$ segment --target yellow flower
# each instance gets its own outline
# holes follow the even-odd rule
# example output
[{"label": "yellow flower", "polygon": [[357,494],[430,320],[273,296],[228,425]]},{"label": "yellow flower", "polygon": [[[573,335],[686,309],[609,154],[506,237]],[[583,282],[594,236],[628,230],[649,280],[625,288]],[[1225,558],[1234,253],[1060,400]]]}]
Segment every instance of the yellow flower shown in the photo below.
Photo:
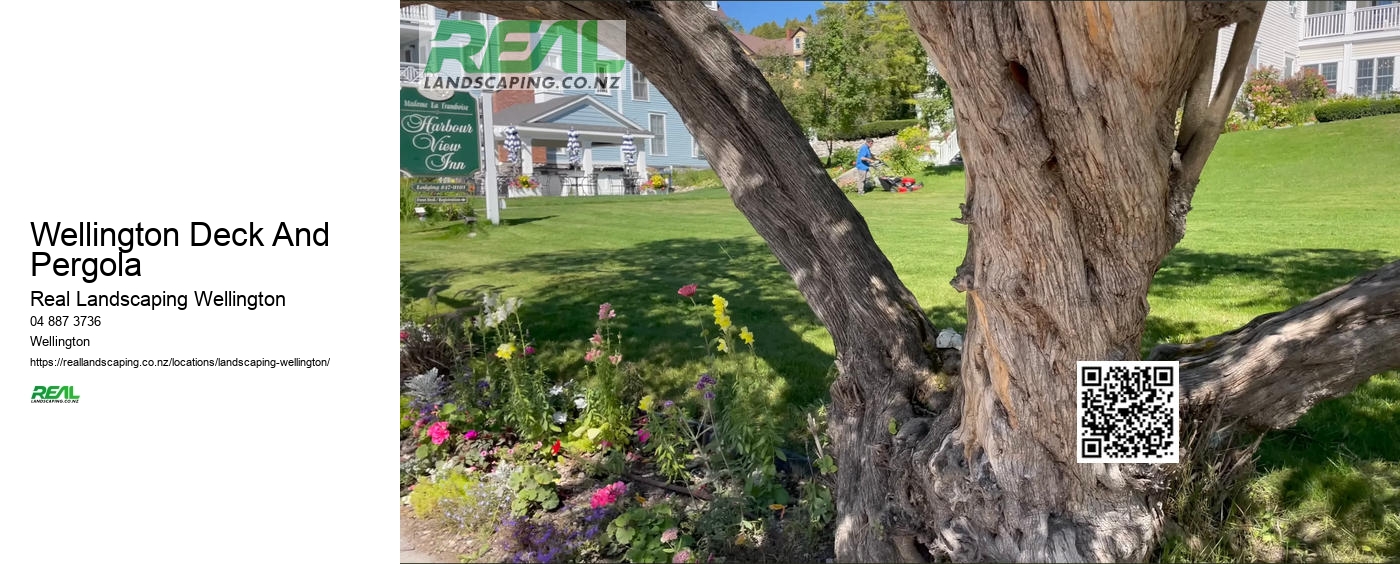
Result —
[{"label": "yellow flower", "polygon": [[644,411],[649,411],[654,401],[653,395],[647,394],[639,403],[639,408]]},{"label": "yellow flower", "polygon": [[725,339],[721,338],[717,340],[717,349],[721,352],[728,352],[728,347]]},{"label": "yellow flower", "polygon": [[517,350],[516,346],[512,343],[507,343],[499,346],[496,352],[496,356],[502,359],[510,359],[515,351]]},{"label": "yellow flower", "polygon": [[752,345],[754,341],[754,335],[749,331],[747,327],[741,327],[740,338],[748,345]]},{"label": "yellow flower", "polygon": [[726,308],[728,304],[727,300],[723,298],[718,295],[712,295],[712,303],[715,307],[716,311],[721,311]]},{"label": "yellow flower", "polygon": [[726,330],[732,326],[732,322],[729,316],[725,315],[717,315],[715,322],[722,330]]},{"label": "yellow flower", "polygon": [[772,504],[768,507],[772,510],[776,511],[783,510],[786,506],[782,504]]},{"label": "yellow flower", "polygon": [[645,504],[647,500],[643,496],[639,495],[635,496],[636,501],[640,504]]}]

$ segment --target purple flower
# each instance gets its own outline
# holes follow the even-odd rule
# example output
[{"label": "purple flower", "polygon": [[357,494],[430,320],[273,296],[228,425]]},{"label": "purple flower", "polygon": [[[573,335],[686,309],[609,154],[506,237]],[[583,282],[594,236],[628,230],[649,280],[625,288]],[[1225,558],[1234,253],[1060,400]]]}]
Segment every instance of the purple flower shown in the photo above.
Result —
[{"label": "purple flower", "polygon": [[707,390],[704,394],[704,399],[708,400],[712,400],[716,397],[713,391],[709,391]]},{"label": "purple flower", "polygon": [[707,386],[713,385],[717,382],[709,373],[702,374],[697,382],[696,387],[697,391],[701,391],[705,390]]},{"label": "purple flower", "polygon": [[637,432],[638,439],[641,444],[645,444],[651,437],[651,433],[645,429],[639,429]]},{"label": "purple flower", "polygon": [[663,404],[663,408],[667,408],[668,409],[674,406],[674,402],[670,400],[666,400]]}]

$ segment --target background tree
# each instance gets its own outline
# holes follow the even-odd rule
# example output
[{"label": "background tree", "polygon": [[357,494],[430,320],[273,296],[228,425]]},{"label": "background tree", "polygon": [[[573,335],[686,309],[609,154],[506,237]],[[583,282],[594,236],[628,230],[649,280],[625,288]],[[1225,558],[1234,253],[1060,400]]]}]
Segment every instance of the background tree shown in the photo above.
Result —
[{"label": "background tree", "polygon": [[873,23],[867,30],[869,34],[869,51],[867,56],[876,70],[877,92],[885,99],[883,103],[871,110],[877,112],[867,116],[868,120],[913,118],[916,114],[914,95],[924,91],[931,86],[929,78],[927,56],[917,37],[910,28],[909,20],[902,6],[894,2],[877,2],[872,5]]},{"label": "background tree", "polygon": [[926,79],[927,89],[915,95],[915,103],[919,113],[930,128],[936,128],[945,134],[950,132],[954,129],[953,110],[953,100],[946,81],[933,69],[928,69]]},{"label": "background tree", "polygon": [[758,37],[768,39],[781,39],[785,38],[786,34],[785,28],[773,21],[768,21],[753,27],[748,34]]},{"label": "background tree", "polygon": [[[1192,195],[1243,77],[1265,2],[1138,3],[988,2],[915,2],[904,5],[913,26],[957,101],[959,138],[969,163],[963,218],[969,229],[967,254],[952,283],[967,295],[968,328],[961,360],[935,346],[933,326],[878,247],[862,217],[826,173],[758,69],[702,4],[679,2],[435,2],[438,7],[523,19],[627,19],[629,57],[679,110],[741,211],[765,240],[832,337],[839,357],[829,424],[838,461],[836,551],[841,561],[995,560],[1000,561],[1141,561],[1151,553],[1165,524],[1156,496],[1170,487],[1163,468],[1150,465],[1076,464],[1073,448],[1075,361],[1138,359],[1152,277],[1166,253],[1182,238]],[[1182,360],[1185,411],[1206,405],[1257,430],[1287,426],[1320,399],[1347,393],[1371,375],[1400,366],[1400,261],[1300,305],[1196,345],[1159,347],[1152,356]],[[1238,23],[1217,89],[1211,89],[1218,28]],[[1173,134],[1176,109],[1184,111],[1180,131]]]},{"label": "background tree", "polygon": [[848,132],[875,112],[888,101],[870,95],[876,90],[879,81],[875,74],[878,69],[869,55],[869,31],[873,20],[869,12],[869,2],[827,2],[818,12],[818,19],[804,52],[812,62],[812,73],[819,81],[812,86],[821,90],[808,93],[803,104],[813,112],[827,115],[813,124],[819,136],[829,139],[838,134]]}]

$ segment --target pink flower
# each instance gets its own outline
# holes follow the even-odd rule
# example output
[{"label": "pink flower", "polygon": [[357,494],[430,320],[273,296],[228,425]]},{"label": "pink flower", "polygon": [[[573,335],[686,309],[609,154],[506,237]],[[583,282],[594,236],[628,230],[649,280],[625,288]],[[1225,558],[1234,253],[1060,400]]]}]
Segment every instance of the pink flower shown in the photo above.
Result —
[{"label": "pink flower", "polygon": [[690,562],[691,558],[691,551],[687,548],[677,551],[675,554],[672,561],[675,564],[680,564]]},{"label": "pink flower", "polygon": [[684,297],[688,298],[692,297],[696,294],[697,290],[697,284],[689,284],[684,286],[683,286],[678,290],[678,294]]},{"label": "pink flower", "polygon": [[651,433],[645,429],[639,429],[637,433],[638,438],[640,443],[644,444],[648,441],[651,436]]},{"label": "pink flower", "polygon": [[660,538],[661,542],[666,543],[675,541],[678,537],[678,529],[673,527],[668,529],[663,532]]},{"label": "pink flower", "polygon": [[533,355],[536,351],[534,347],[528,345],[524,348],[523,355],[528,356]]},{"label": "pink flower", "polygon": [[609,361],[614,365],[616,365],[620,363],[622,359],[622,355],[618,354],[615,354],[608,357]]},{"label": "pink flower", "polygon": [[450,436],[450,432],[448,430],[448,423],[444,421],[440,421],[433,424],[429,429],[429,435],[434,445],[440,445]]},{"label": "pink flower", "polygon": [[585,356],[585,362],[591,363],[595,361],[603,355],[603,351],[596,349],[591,349]]},{"label": "pink flower", "polygon": [[483,451],[480,451],[480,455],[484,458],[489,457],[492,453],[485,450],[481,450]]},{"label": "pink flower", "polygon": [[614,503],[625,495],[626,491],[626,484],[619,481],[602,488],[592,494],[590,502],[591,508],[596,509],[610,505]]},{"label": "pink flower", "polygon": [[400,335],[401,341],[405,341],[408,337],[408,332],[404,330],[401,330]]},{"label": "pink flower", "polygon": [[603,342],[603,338],[600,333],[596,333],[591,337],[590,342],[596,345],[601,345]]},{"label": "pink flower", "polygon": [[601,320],[615,318],[617,313],[612,309],[611,303],[604,303],[600,305],[599,314],[599,319]]},{"label": "pink flower", "polygon": [[468,441],[473,440],[479,435],[478,431],[474,430],[468,430],[463,434],[463,439]]}]

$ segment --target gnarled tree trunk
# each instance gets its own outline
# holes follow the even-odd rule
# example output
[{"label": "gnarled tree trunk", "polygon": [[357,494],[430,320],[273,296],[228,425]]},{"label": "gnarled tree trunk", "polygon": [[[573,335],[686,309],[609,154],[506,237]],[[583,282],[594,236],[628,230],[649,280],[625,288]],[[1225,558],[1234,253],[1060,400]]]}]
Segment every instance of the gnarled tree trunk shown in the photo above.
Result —
[{"label": "gnarled tree trunk", "polygon": [[[441,8],[485,12],[512,19],[626,19],[629,58],[680,112],[742,212],[769,245],[834,339],[840,375],[832,387],[831,430],[838,459],[836,553],[842,561],[1000,560],[1125,561],[1145,559],[1156,543],[1165,517],[1148,495],[1162,480],[1152,465],[1076,464],[1074,444],[1074,362],[1137,359],[1153,273],[1182,235],[1197,179],[1238,89],[1264,2],[1132,3],[1077,2],[922,2],[906,4],[910,20],[956,98],[958,128],[968,176],[963,222],[969,226],[968,252],[952,284],[966,293],[969,324],[960,367],[953,352],[936,349],[932,326],[873,240],[863,218],[827,176],[802,133],[723,24],[694,2],[434,2]],[[1349,320],[1352,343],[1394,334],[1400,307],[1396,273],[1380,274],[1366,290],[1367,301],[1338,303],[1299,314]],[[1242,373],[1220,367],[1229,357],[1183,363],[1198,401],[1244,397],[1273,378],[1257,372],[1290,362],[1256,362]],[[1400,366],[1400,350],[1390,346],[1376,361],[1353,363],[1294,404],[1299,411],[1321,398],[1350,390],[1366,373]],[[1210,92],[1217,29],[1239,23],[1218,89]],[[1241,356],[1287,354],[1248,338],[1232,340]],[[1173,128],[1176,109],[1185,107],[1179,134]]]}]

